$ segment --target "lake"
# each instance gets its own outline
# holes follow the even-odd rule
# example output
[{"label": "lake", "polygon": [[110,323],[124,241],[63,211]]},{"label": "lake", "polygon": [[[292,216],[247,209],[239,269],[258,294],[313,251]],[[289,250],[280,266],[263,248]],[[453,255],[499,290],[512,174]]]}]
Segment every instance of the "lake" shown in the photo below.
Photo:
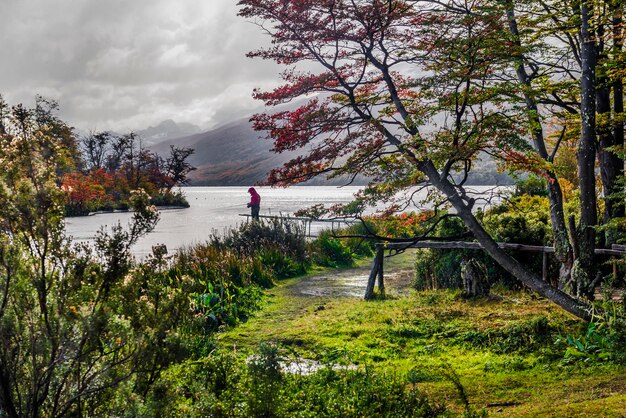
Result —
[{"label": "lake", "polygon": [[[236,226],[247,220],[238,214],[249,214],[250,210],[246,206],[249,201],[248,186],[243,187],[186,187],[182,189],[191,207],[183,209],[168,209],[160,211],[160,221],[152,233],[140,239],[133,249],[135,255],[141,257],[150,253],[152,246],[158,243],[165,243],[170,253],[179,248],[196,243],[205,242],[211,233],[222,233],[224,229]],[[322,203],[328,206],[333,204],[351,202],[353,194],[361,188],[354,186],[341,187],[319,186],[297,186],[286,188],[274,188],[256,187],[262,197],[260,215],[271,215],[290,214],[299,209]],[[92,241],[101,227],[115,225],[118,221],[125,225],[130,221],[133,213],[125,212],[95,214],[91,216],[66,218],[66,232],[73,237],[74,241]]]},{"label": "lake", "polygon": [[[226,229],[245,222],[246,218],[238,215],[250,213],[246,205],[249,200],[248,187],[186,187],[182,188],[191,207],[184,209],[168,209],[160,211],[160,220],[155,230],[150,234],[140,239],[133,249],[133,253],[140,258],[149,254],[154,244],[165,244],[170,254],[179,248],[197,243],[205,242],[211,233],[221,233]],[[334,204],[351,202],[353,194],[362,187],[352,186],[341,187],[325,186],[295,186],[287,188],[257,187],[262,198],[261,207],[261,215],[290,215],[296,210],[309,207],[320,203],[329,206]],[[66,232],[76,241],[91,242],[100,228],[104,226],[110,227],[118,222],[125,226],[130,221],[132,214],[128,212],[98,214],[84,217],[66,218]],[[487,186],[476,186],[477,191],[482,192],[493,187]]]}]

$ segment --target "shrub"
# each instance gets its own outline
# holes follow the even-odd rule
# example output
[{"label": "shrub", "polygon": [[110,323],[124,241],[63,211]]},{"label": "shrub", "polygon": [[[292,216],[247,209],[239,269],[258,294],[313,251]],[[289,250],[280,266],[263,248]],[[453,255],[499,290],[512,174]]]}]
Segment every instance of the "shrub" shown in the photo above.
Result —
[{"label": "shrub", "polygon": [[341,239],[333,237],[332,231],[322,231],[318,237],[310,245],[311,255],[314,263],[321,266],[337,267],[344,266],[349,266],[353,265],[354,261],[352,253],[350,249]]},{"label": "shrub", "polygon": [[[466,250],[442,250],[418,249],[416,253],[415,270],[415,277],[413,283],[414,288],[418,290],[437,289],[456,289],[461,288],[462,284],[460,269],[461,263],[466,253],[471,252]],[[474,250],[470,253],[476,253]]]},{"label": "shrub", "polygon": [[381,373],[369,368],[350,370],[339,370],[328,367],[309,375],[290,375],[286,377],[279,416],[324,417],[354,417],[371,416],[400,417],[432,417],[442,415],[446,408],[432,402],[413,385],[409,385],[406,380],[393,373]]},{"label": "shrub", "polygon": [[375,251],[375,246],[376,240],[369,237],[370,232],[376,232],[375,224],[368,220],[363,222],[359,222],[337,231],[337,236],[353,236],[348,238],[340,238],[344,244],[350,251],[353,255],[361,257],[368,257],[373,255]]},{"label": "shrub", "polygon": [[[497,241],[533,245],[551,245],[551,232],[548,202],[547,198],[534,195],[520,195],[487,210],[482,216],[485,228]],[[461,284],[460,268],[463,259],[474,258],[487,267],[488,275],[494,283],[499,282],[510,288],[520,287],[518,281],[498,265],[482,251],[457,249],[451,250],[431,250],[425,249],[418,251],[416,259],[416,273],[414,285],[417,289],[442,288],[458,288]],[[440,237],[462,235],[465,227],[457,217],[442,220],[435,230],[435,235]],[[523,264],[530,266],[537,272],[542,272],[542,254],[529,252],[513,252],[514,257]],[[552,257],[549,264],[548,276],[556,276],[558,268],[557,261]]]},{"label": "shrub", "polygon": [[626,362],[626,319],[624,319],[624,307],[613,302],[602,303],[602,313],[594,315],[593,320],[580,330],[580,335],[569,335],[557,338],[556,343],[563,351],[563,358],[566,363],[581,362],[588,364],[592,363],[613,362],[622,363]]},{"label": "shrub", "polygon": [[189,204],[184,195],[182,191],[167,191],[159,193],[152,195],[150,201],[152,205],[159,206],[166,206],[189,207]]},{"label": "shrub", "polygon": [[485,227],[492,235],[496,241],[521,243],[532,245],[549,245],[551,242],[551,231],[550,226],[549,203],[547,198],[536,196],[523,195],[515,197],[510,200],[492,208],[486,212],[484,217]]},{"label": "shrub", "polygon": [[210,245],[198,245],[190,249],[181,250],[177,255],[171,269],[171,274],[189,277],[191,282],[187,290],[191,299],[191,307],[194,313],[205,318],[205,326],[207,330],[214,330],[221,324],[233,325],[242,320],[246,320],[257,308],[262,296],[260,288],[272,286],[271,272],[251,257],[240,256],[232,251],[217,248]]},{"label": "shrub", "polygon": [[[466,258],[482,256],[479,251],[455,249],[445,250],[418,249],[416,254],[414,287],[419,290],[444,288],[453,289],[461,288],[462,284],[460,271],[461,267],[461,262]],[[438,237],[461,236],[465,231],[465,227],[460,219],[451,217],[445,217],[440,221],[433,234]]]},{"label": "shrub", "polygon": [[304,238],[300,231],[291,224],[274,221],[270,222],[251,222],[226,232],[224,236],[212,235],[209,242],[179,251],[174,259],[172,269],[179,275],[191,277],[194,284],[188,289],[194,314],[205,319],[204,329],[211,331],[224,324],[233,325],[248,318],[257,309],[262,297],[261,288],[271,288],[274,279],[282,279],[304,273],[308,262]]},{"label": "shrub", "polygon": [[429,417],[440,416],[445,412],[445,408],[431,401],[404,377],[394,373],[381,372],[372,368],[344,369],[329,364],[310,374],[287,373],[283,369],[284,359],[276,346],[263,343],[258,351],[246,359],[217,351],[196,362],[189,362],[169,369],[159,383],[159,390],[152,393],[145,404],[134,410],[142,410],[141,415],[146,417],[167,416],[181,416],[198,417],[203,416],[258,417],[266,416],[283,417],[351,417],[374,416],[399,417]]},{"label": "shrub", "polygon": [[130,209],[130,205],[127,200],[122,200],[117,203],[115,208],[117,209],[115,210],[120,210],[125,211]]},{"label": "shrub", "polygon": [[246,387],[248,394],[248,416],[265,417],[277,416],[277,411],[279,406],[280,388],[283,378],[283,374],[281,370],[281,363],[282,359],[277,346],[272,344],[262,343],[259,348],[259,352],[249,358],[247,367],[249,378]]},{"label": "shrub", "polygon": [[274,219],[267,221],[254,221],[243,224],[238,228],[228,230],[222,235],[213,234],[209,240],[210,244],[219,248],[228,248],[242,255],[252,256],[259,253],[261,249],[265,250],[272,248],[288,256],[296,263],[305,268],[308,264],[308,257],[306,249],[305,233],[303,228],[297,224]]},{"label": "shrub", "polygon": [[307,271],[304,264],[299,263],[287,254],[276,247],[268,247],[266,248],[262,248],[255,259],[259,260],[262,266],[271,270],[275,279],[283,279],[303,274]]},{"label": "shrub", "polygon": [[527,178],[518,180],[515,185],[515,195],[518,196],[524,195],[535,196],[547,197],[548,193],[547,184],[545,179],[531,174]]}]

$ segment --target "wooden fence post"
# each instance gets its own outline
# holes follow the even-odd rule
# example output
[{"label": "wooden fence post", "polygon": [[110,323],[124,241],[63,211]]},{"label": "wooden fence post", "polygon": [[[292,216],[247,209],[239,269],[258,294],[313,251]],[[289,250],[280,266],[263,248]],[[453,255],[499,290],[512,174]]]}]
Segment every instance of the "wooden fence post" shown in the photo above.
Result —
[{"label": "wooden fence post", "polygon": [[[369,300],[373,298],[374,284],[375,286],[376,279],[379,274],[379,270],[382,276],[382,263],[384,248],[383,244],[378,243],[380,244],[376,244],[376,254],[372,265],[365,294],[365,300]],[[379,278],[379,290],[382,279]]]},{"label": "wooden fence post", "polygon": [[380,245],[377,249],[376,257],[378,260],[378,266],[379,266],[377,274],[378,278],[378,291],[380,296],[384,296],[385,292],[384,279],[384,246]]}]

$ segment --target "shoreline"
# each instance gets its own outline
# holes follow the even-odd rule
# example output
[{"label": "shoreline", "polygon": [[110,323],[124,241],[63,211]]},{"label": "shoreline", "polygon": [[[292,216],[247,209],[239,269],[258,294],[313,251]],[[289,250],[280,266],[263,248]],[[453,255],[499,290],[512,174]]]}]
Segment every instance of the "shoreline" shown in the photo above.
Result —
[{"label": "shoreline", "polygon": [[[90,212],[84,215],[75,215],[65,216],[65,218],[81,218],[90,216],[94,216],[103,214],[122,213],[132,212],[132,209],[129,208],[127,209],[100,210],[98,211]],[[173,205],[166,205],[164,206],[155,206],[159,211],[166,210],[187,209],[191,206]]]}]

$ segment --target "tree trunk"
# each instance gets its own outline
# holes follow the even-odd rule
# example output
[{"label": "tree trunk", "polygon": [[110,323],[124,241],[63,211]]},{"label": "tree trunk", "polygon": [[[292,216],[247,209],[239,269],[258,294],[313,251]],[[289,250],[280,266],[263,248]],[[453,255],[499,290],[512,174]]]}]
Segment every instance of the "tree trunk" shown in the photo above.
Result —
[{"label": "tree trunk", "polygon": [[[603,217],[603,223],[605,224],[611,219],[611,215],[613,211],[613,200],[610,196],[615,187],[616,173],[616,155],[612,152],[606,149],[614,144],[613,136],[609,124],[611,108],[610,101],[610,92],[607,79],[599,75],[596,96],[597,113],[600,117],[602,121],[597,130],[598,140],[597,155],[602,183],[602,187],[605,207]],[[605,243],[603,247],[607,245],[608,234],[605,234]]]},{"label": "tree trunk", "polygon": [[595,228],[597,220],[595,172],[596,122],[596,82],[595,78],[596,64],[596,49],[590,26],[591,10],[588,4],[588,0],[581,2],[581,61],[582,65],[581,86],[581,136],[577,151],[580,197],[580,218],[577,232],[579,244],[579,257],[574,262],[572,273],[576,288],[576,296],[584,296],[592,299],[594,294],[593,287],[595,276],[594,252],[595,248]]},{"label": "tree trunk", "polygon": [[7,417],[14,418],[18,418],[20,415],[13,401],[13,393],[12,389],[14,386],[14,382],[12,382],[10,376],[6,374],[5,364],[0,364],[0,411],[3,411]]},{"label": "tree trunk", "polygon": [[591,319],[590,307],[586,304],[553,287],[531,272],[511,256],[501,249],[491,236],[487,233],[457,192],[452,184],[446,179],[442,179],[433,163],[429,161],[419,162],[418,167],[429,179],[432,184],[445,195],[473,235],[485,250],[498,264],[528,287],[542,296],[547,298],[572,314],[587,321]]},{"label": "tree trunk", "polygon": [[487,271],[484,265],[474,258],[468,260],[464,260],[461,264],[461,277],[463,281],[464,291],[464,296],[469,298],[484,297],[488,296],[490,291],[491,285],[488,278]]},{"label": "tree trunk", "polygon": [[[624,161],[611,147],[618,148],[624,144],[624,127],[618,116],[623,112],[623,89],[621,79],[617,78],[611,83],[607,75],[600,72],[597,82],[598,90],[596,95],[598,115],[602,115],[601,124],[598,128],[599,144],[597,149],[605,205],[603,216],[603,223],[608,224],[611,219],[624,216],[623,187]],[[623,47],[623,43],[620,31],[622,22],[620,5],[613,6],[613,27],[612,31],[613,37],[613,59],[620,53]],[[604,246],[609,247],[620,238],[614,229],[608,228],[604,235]],[[600,41],[598,48],[598,56],[600,60],[609,60],[610,51],[606,51],[604,41]],[[611,116],[611,89],[613,89],[614,96],[614,112]],[[604,37],[599,34],[598,38],[603,39]]]},{"label": "tree trunk", "polygon": [[[614,101],[613,105],[614,117],[614,121],[613,138],[615,147],[620,148],[624,148],[624,122],[614,116],[624,113],[624,98],[623,83],[621,78],[617,78],[612,85]],[[613,188],[611,191],[617,195],[616,199],[612,203],[610,216],[613,218],[626,217],[626,206],[624,200],[624,184],[617,181],[624,178],[624,158],[620,158],[617,154],[613,154],[614,160],[613,162],[615,170],[615,180]],[[613,17],[613,45],[615,54],[621,53],[623,48],[622,26],[624,22],[622,16],[624,5],[617,4],[614,10]],[[607,238],[607,244],[612,244],[616,243],[618,237],[610,234]]]},{"label": "tree trunk", "polygon": [[[556,257],[561,264],[559,271],[559,288],[563,289],[570,280],[573,261],[573,253],[566,225],[562,193],[556,174],[552,171],[547,171],[548,178],[547,185],[550,208],[551,225]],[[542,159],[551,163],[551,158],[547,150],[538,108],[536,101],[528,92],[531,87],[531,81],[526,70],[525,57],[521,53],[513,55],[518,80],[524,87],[523,91],[534,147]],[[521,43],[513,3],[509,1],[506,4],[507,8],[506,12],[510,32],[513,37],[512,41],[520,51]]]}]

